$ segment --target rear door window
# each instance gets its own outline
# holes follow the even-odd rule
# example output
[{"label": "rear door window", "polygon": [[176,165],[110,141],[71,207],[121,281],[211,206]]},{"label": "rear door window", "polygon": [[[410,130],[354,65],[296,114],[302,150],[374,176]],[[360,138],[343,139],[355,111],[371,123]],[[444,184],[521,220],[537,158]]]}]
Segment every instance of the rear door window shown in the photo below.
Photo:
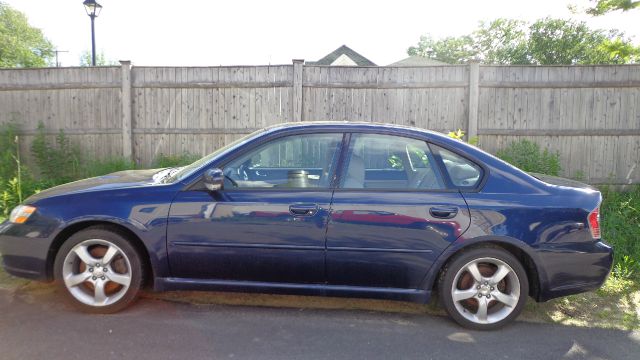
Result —
[{"label": "rear door window", "polygon": [[351,138],[342,176],[341,187],[347,189],[362,189],[366,188],[377,189],[418,190],[443,190],[445,186],[435,161],[426,142],[411,138],[390,135],[354,133]]}]

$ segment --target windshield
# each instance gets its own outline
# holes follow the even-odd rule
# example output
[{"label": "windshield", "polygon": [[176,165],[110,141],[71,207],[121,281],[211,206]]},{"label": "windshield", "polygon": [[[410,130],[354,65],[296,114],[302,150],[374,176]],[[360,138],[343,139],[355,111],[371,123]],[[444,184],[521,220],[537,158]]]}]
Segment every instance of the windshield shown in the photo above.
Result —
[{"label": "windshield", "polygon": [[256,136],[265,131],[265,129],[261,129],[234,141],[224,146],[196,161],[186,166],[172,169],[169,174],[163,182],[166,183],[170,183],[181,180],[190,175],[194,172],[207,164],[216,157]]}]

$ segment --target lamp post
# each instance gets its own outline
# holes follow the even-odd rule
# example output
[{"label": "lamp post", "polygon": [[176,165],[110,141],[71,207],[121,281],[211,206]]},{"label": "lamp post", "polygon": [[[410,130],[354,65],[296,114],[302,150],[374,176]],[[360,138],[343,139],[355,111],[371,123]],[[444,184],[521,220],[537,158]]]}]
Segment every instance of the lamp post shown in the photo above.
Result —
[{"label": "lamp post", "polygon": [[92,66],[96,66],[95,38],[94,23],[95,19],[99,14],[102,8],[102,6],[94,0],[85,0],[83,3],[87,14],[91,20],[91,27],[92,49]]}]

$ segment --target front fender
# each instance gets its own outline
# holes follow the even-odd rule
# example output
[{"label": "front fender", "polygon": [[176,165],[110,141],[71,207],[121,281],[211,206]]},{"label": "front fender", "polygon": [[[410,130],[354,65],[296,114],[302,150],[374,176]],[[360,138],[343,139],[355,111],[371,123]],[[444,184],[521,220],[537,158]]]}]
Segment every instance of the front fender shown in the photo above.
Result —
[{"label": "front fender", "polygon": [[135,237],[134,241],[138,241],[139,243],[146,251],[155,276],[169,276],[169,269],[166,244],[166,220],[160,225],[150,226],[132,218],[123,219],[118,217],[101,215],[96,215],[92,216],[84,216],[65,221],[57,230],[53,235],[55,240],[52,245],[50,256],[55,258],[55,252],[68,236],[84,228],[95,225],[111,225],[122,229],[129,234]]}]

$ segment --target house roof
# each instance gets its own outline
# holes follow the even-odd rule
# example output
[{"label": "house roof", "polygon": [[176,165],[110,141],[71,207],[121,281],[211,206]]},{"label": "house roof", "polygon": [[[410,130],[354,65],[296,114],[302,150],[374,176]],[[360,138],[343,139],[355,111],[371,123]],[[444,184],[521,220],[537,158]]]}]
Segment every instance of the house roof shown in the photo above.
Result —
[{"label": "house roof", "polygon": [[449,65],[447,63],[432,59],[420,56],[415,55],[393,63],[388,65],[389,66],[405,67],[420,66],[436,66]]},{"label": "house roof", "polygon": [[343,55],[348,57],[358,66],[376,66],[376,64],[371,61],[355,51],[345,45],[343,45],[338,48],[324,57],[317,61],[313,62],[307,62],[307,64],[312,65],[332,65],[337,59]]}]

